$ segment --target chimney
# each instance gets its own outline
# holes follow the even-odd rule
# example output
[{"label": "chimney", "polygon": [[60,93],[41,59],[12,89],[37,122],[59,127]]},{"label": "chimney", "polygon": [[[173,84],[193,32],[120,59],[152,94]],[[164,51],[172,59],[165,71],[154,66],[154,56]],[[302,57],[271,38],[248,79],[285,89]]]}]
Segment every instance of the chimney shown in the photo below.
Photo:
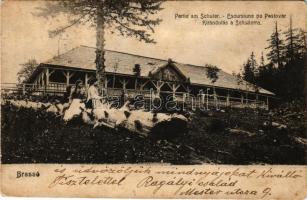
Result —
[{"label": "chimney", "polygon": [[141,72],[141,68],[140,64],[135,64],[133,71],[136,76],[140,76]]}]

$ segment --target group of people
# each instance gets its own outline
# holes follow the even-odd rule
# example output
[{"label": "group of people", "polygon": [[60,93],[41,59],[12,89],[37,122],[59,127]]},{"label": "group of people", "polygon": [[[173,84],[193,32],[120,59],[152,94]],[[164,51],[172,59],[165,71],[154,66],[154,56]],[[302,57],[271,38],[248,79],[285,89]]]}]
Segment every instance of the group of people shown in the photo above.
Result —
[{"label": "group of people", "polygon": [[[99,103],[107,103],[108,101],[107,95],[106,95],[104,91],[99,92],[97,79],[90,79],[88,82],[89,86],[87,90],[84,85],[82,80],[77,80],[75,84],[75,86],[68,86],[64,95],[64,102],[68,102],[71,103],[74,99],[78,99],[84,102],[85,102],[86,109],[87,108],[94,108],[99,105],[96,104]],[[121,95],[120,98],[120,103],[122,107],[128,100],[128,97],[125,91],[123,90]]]},{"label": "group of people", "polygon": [[67,100],[70,104],[74,99],[79,99],[85,102],[86,108],[93,108],[95,103],[95,102],[100,101],[105,99],[104,96],[99,94],[98,86],[98,82],[97,79],[90,79],[88,82],[89,86],[90,87],[86,90],[82,80],[77,80],[74,87],[70,86],[67,87],[66,92],[64,95],[64,99],[67,103]]}]

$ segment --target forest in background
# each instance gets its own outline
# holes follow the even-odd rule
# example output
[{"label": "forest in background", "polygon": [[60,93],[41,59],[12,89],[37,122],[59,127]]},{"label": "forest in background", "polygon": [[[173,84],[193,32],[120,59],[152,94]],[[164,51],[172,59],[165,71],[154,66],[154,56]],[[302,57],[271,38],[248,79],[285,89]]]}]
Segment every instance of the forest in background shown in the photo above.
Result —
[{"label": "forest in background", "polygon": [[[289,27],[285,30],[280,30],[276,21],[274,30],[268,40],[268,46],[264,49],[268,52],[266,53],[267,63],[265,60],[263,53],[262,53],[259,61],[257,61],[256,56],[253,51],[247,60],[243,65],[243,67],[237,77],[245,80],[258,86],[273,92],[281,102],[303,101],[304,97],[304,71],[306,55],[306,32],[300,28],[293,28],[292,19],[290,19]],[[259,88],[255,88],[256,92]]]}]

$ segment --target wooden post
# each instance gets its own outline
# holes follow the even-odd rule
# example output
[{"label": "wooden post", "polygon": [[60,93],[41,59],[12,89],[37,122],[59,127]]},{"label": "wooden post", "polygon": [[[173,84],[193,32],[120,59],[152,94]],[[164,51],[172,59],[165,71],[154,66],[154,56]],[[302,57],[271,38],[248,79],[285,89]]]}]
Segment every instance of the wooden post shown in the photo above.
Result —
[{"label": "wooden post", "polygon": [[40,73],[37,78],[37,88],[41,87],[40,86]]},{"label": "wooden post", "polygon": [[174,83],[172,86],[172,90],[173,98],[175,98],[176,87]]},{"label": "wooden post", "polygon": [[46,76],[46,86],[50,85],[49,84],[49,76],[50,76],[49,72],[49,68],[46,68],[46,72],[45,70]]},{"label": "wooden post", "polygon": [[45,85],[45,74],[43,73],[41,73],[41,82],[43,88]]},{"label": "wooden post", "polygon": [[112,85],[113,90],[115,87],[115,74],[113,72]]},{"label": "wooden post", "polygon": [[244,100],[243,93],[241,93],[241,106],[243,109]]},{"label": "wooden post", "polygon": [[[43,83],[42,80],[42,73],[40,73],[39,75],[39,79],[38,88],[41,95]],[[43,94],[44,96],[44,93]]]},{"label": "wooden post", "polygon": [[42,85],[42,80],[41,82],[42,78],[41,74],[40,72],[39,79],[39,84],[38,84],[40,88]]},{"label": "wooden post", "polygon": [[41,83],[43,91],[44,96],[46,92],[45,81],[45,74],[43,71],[41,74]]},{"label": "wooden post", "polygon": [[227,95],[226,102],[226,106],[230,106],[230,97],[229,90],[227,90]]},{"label": "wooden post", "polygon": [[216,91],[214,86],[213,88],[214,98],[214,103],[217,110],[218,107],[218,101]]},{"label": "wooden post", "polygon": [[41,84],[41,73],[40,73],[37,78],[37,88],[40,88]]},{"label": "wooden post", "polygon": [[88,75],[89,74],[85,73],[85,83],[86,89],[88,86]]},{"label": "wooden post", "polygon": [[45,82],[46,84],[45,79],[45,73],[42,73],[42,86],[45,87]]},{"label": "wooden post", "polygon": [[108,83],[107,76],[105,76],[105,84],[104,82],[105,86],[103,87],[107,88]]},{"label": "wooden post", "polygon": [[70,71],[67,71],[66,76],[66,85],[68,86],[69,85],[70,75]]},{"label": "wooden post", "polygon": [[269,107],[269,99],[267,95],[266,100],[266,108],[268,111]]},{"label": "wooden post", "polygon": [[25,83],[23,83],[22,92],[24,96],[25,94]]},{"label": "wooden post", "polygon": [[125,78],[123,78],[123,80],[119,82],[122,84],[124,92],[125,90],[126,92],[126,85],[128,82],[127,83]]},{"label": "wooden post", "polygon": [[74,74],[75,73],[70,73],[70,71],[66,71],[68,72],[66,74],[64,71],[62,72],[66,78],[66,83],[67,87],[70,83],[69,81],[70,79]]},{"label": "wooden post", "polygon": [[209,92],[210,88],[206,88],[206,109],[209,110]]},{"label": "wooden post", "polygon": [[49,89],[49,76],[50,78],[49,68],[46,68],[45,74],[46,76],[46,80],[45,87],[48,91]]},{"label": "wooden post", "polygon": [[201,98],[201,105],[202,107],[205,103],[205,95],[203,91],[203,89],[201,93],[200,92]]}]

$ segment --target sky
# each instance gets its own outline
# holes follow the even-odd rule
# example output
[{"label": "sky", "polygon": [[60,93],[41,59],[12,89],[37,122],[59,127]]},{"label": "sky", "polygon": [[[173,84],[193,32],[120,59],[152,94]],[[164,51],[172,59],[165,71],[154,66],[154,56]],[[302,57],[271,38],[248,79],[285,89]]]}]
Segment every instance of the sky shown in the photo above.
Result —
[{"label": "sky", "polygon": [[[155,28],[155,32],[152,36],[156,40],[157,44],[146,44],[133,38],[129,38],[106,32],[106,49],[113,50],[162,59],[171,59],[177,62],[199,65],[213,64],[227,72],[238,72],[251,53],[253,51],[259,61],[261,54],[268,45],[267,41],[274,28],[274,24],[277,20],[279,28],[286,31],[291,15],[294,27],[306,28],[306,4],[302,1],[278,1],[272,2],[256,1],[252,2],[232,1],[169,1],[162,4],[163,9],[156,16],[163,20],[161,24]],[[43,7],[46,3],[42,1],[16,1],[8,0],[1,3],[1,83],[13,83],[17,81],[17,73],[21,68],[20,64],[27,62],[30,58],[34,58],[39,62],[43,62],[57,55],[59,49],[61,54],[80,45],[95,46],[95,29],[87,25],[77,26],[70,28],[61,37],[49,38],[48,31],[66,23],[66,19],[63,15],[52,19],[47,19],[35,16],[38,7]],[[263,14],[284,14],[286,18],[272,19],[259,18],[261,25],[252,25],[232,26],[216,25],[206,26],[202,24],[201,14],[217,14],[225,19],[228,14]],[[175,19],[176,14],[198,15],[199,19]]]}]

